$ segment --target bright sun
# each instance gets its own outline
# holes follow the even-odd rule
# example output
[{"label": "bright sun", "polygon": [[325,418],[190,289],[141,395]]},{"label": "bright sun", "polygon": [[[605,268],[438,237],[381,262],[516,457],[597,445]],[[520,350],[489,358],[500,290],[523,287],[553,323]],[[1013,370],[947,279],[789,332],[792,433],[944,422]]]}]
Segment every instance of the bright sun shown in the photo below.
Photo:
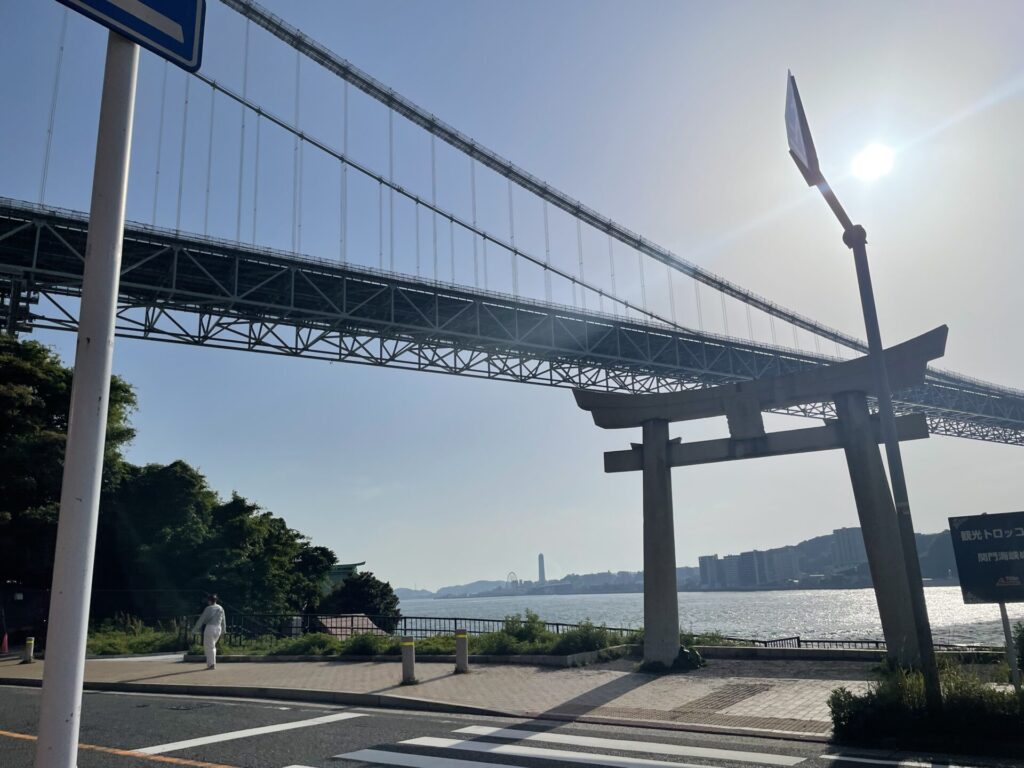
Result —
[{"label": "bright sun", "polygon": [[871,143],[852,159],[851,170],[856,177],[866,181],[873,181],[888,173],[893,166],[894,152],[892,148],[878,143]]}]

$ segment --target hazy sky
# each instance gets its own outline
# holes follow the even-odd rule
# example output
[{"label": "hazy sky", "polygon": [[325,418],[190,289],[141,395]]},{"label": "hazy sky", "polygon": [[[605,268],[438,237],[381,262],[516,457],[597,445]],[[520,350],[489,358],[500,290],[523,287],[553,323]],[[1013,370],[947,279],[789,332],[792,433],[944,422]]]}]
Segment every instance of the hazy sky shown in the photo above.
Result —
[{"label": "hazy sky", "polygon": [[[947,322],[951,333],[943,367],[1002,384],[1024,387],[1019,318],[1024,269],[1018,233],[1024,172],[1024,9],[1016,3],[517,2],[267,2],[273,11],[407,97],[532,173],[679,254],[805,315],[863,337],[853,264],[833,218],[787,156],[783,120],[786,70],[796,73],[825,170],[853,218],[866,226],[884,339],[890,344]],[[434,587],[480,578],[535,577],[537,552],[545,552],[549,579],[576,572],[641,568],[641,477],[602,474],[602,451],[625,447],[637,434],[599,431],[564,390],[119,339],[113,365],[140,395],[132,462],[193,462],[222,494],[237,490],[336,552],[400,586]],[[180,164],[185,76],[170,68],[160,135],[163,63],[142,52],[128,218],[168,226],[249,240],[253,232],[251,173],[239,214],[237,170],[255,164],[253,122],[240,149],[240,110],[216,100],[210,203],[204,193],[211,91],[194,80],[190,86],[186,163]],[[773,547],[857,523],[843,456],[831,453],[675,470],[673,474],[678,563],[693,566],[699,554]],[[50,1],[0,0],[0,66],[11,75],[0,80],[0,196],[38,200],[63,8]],[[1022,449],[935,436],[904,447],[915,526],[928,532],[945,528],[947,516],[1021,509]],[[293,139],[262,124],[256,240],[286,249],[301,232],[301,251],[334,259],[338,253],[338,164],[303,154],[303,217],[292,223]],[[71,13],[44,201],[82,211],[87,207],[105,33]],[[294,54],[254,29],[247,86],[251,97],[283,117],[294,117]],[[342,86],[306,61],[301,64],[300,126],[341,146]],[[211,0],[203,71],[241,91],[244,23]],[[385,110],[352,89],[351,152],[383,173],[388,168]],[[429,193],[429,138],[396,119],[396,177]],[[378,264],[376,193],[371,185],[352,197],[352,259]],[[871,185],[848,176],[850,158],[874,140],[897,149],[893,173]],[[463,212],[469,196],[465,162],[438,145],[439,200]],[[504,182],[479,176],[481,221],[499,231],[508,227]],[[414,271],[411,209],[397,209],[396,269]],[[540,207],[516,192],[517,238],[536,244]],[[552,219],[552,258],[575,260],[575,241]],[[608,267],[604,241],[585,235],[588,276]],[[696,321],[692,282],[672,283],[681,319]],[[637,289],[635,257],[616,250],[621,291]],[[724,330],[718,296],[701,294],[708,329]],[[724,433],[724,424],[690,425],[672,431],[687,440]],[[423,274],[432,274],[432,231],[426,219],[420,227]],[[647,270],[651,303],[665,302],[664,268]],[[458,241],[456,281],[470,282],[468,241]],[[38,334],[71,362],[72,335]],[[491,262],[490,287],[507,291],[507,261]],[[446,237],[441,234],[440,278],[449,279]],[[741,308],[728,307],[733,334],[745,326]],[[523,291],[537,290],[537,274],[523,272]],[[806,422],[774,417],[769,426],[808,426]],[[160,193],[154,194],[159,145]]]}]

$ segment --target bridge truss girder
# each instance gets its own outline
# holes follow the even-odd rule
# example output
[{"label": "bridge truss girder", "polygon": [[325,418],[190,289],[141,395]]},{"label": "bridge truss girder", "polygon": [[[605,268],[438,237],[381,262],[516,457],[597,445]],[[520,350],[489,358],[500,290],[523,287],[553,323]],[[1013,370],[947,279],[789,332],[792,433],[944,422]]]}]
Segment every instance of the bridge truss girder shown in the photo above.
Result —
[{"label": "bridge truss girder", "polygon": [[[117,326],[119,336],[547,385],[631,392],[665,392],[777,375],[830,362],[829,358],[668,327],[662,327],[349,265],[323,261],[131,224],[125,232]],[[0,201],[0,295],[11,297],[4,306],[14,308],[13,327],[76,330],[87,223],[84,217],[73,212],[44,210],[12,201]],[[925,413],[933,433],[1024,445],[1024,394],[938,373],[923,386],[897,394],[899,411]],[[821,418],[833,417],[831,404],[787,408],[786,413]]]}]

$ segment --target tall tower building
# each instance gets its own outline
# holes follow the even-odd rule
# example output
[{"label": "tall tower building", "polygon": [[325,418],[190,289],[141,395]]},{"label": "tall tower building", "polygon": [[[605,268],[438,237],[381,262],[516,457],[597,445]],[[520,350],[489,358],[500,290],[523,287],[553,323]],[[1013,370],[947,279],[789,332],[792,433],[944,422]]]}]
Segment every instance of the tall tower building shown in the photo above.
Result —
[{"label": "tall tower building", "polygon": [[544,557],[543,553],[538,555],[539,584],[543,584],[546,583],[545,568]]}]

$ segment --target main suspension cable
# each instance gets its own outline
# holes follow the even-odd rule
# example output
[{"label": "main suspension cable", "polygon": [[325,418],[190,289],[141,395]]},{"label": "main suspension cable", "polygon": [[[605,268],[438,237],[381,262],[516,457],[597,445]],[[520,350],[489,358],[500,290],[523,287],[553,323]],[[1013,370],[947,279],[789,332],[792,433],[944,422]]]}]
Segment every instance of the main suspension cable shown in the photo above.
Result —
[{"label": "main suspension cable", "polygon": [[58,52],[48,122],[47,135],[40,184],[38,202],[43,205],[45,195],[52,144],[53,131],[62,71],[62,66],[66,36],[69,11],[66,7],[63,12],[58,42]]}]

